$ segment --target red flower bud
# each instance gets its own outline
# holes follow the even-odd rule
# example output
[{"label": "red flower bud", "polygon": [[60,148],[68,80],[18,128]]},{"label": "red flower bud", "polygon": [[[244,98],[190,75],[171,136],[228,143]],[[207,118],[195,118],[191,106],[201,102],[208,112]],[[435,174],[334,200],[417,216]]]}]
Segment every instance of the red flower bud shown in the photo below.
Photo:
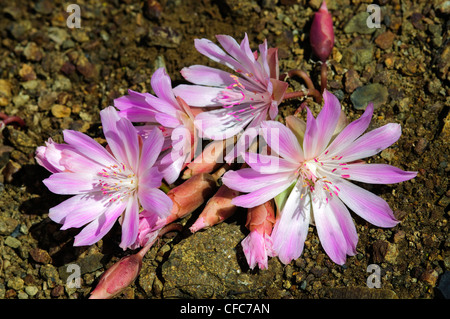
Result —
[{"label": "red flower bud", "polygon": [[331,14],[329,13],[326,4],[324,0],[319,10],[315,15],[312,24],[310,32],[310,43],[314,53],[322,62],[325,62],[329,56],[332,50],[334,43],[334,38],[333,23]]}]

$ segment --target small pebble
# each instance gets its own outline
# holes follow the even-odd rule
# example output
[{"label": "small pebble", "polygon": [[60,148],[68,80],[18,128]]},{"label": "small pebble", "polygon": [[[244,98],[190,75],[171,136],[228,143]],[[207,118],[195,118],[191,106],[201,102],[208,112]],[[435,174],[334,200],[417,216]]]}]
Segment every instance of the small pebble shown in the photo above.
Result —
[{"label": "small pebble", "polygon": [[21,244],[21,242],[17,239],[11,236],[9,236],[5,239],[4,243],[8,246],[14,249],[18,248]]},{"label": "small pebble", "polygon": [[375,109],[386,103],[388,98],[388,91],[386,87],[378,83],[370,84],[357,88],[352,94],[350,98],[353,104],[356,109],[365,109],[370,101],[373,103]]}]

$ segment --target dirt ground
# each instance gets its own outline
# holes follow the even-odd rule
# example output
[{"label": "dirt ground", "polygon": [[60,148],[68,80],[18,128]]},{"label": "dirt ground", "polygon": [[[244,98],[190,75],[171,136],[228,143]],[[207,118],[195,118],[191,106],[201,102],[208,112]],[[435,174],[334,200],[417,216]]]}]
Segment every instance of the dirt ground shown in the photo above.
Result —
[{"label": "dirt ground", "polygon": [[[215,34],[228,34],[240,41],[246,32],[254,50],[266,38],[270,47],[279,47],[280,72],[303,68],[318,83],[320,67],[309,46],[309,30],[314,13],[322,2],[317,0],[161,0],[158,5],[148,5],[156,1],[75,1],[81,9],[81,28],[67,28],[67,2],[45,0],[29,1],[10,1],[0,0],[0,112],[24,118],[26,127],[7,124],[0,136],[0,299],[85,299],[96,285],[101,274],[122,257],[131,253],[119,248],[120,230],[116,227],[102,240],[91,247],[73,247],[73,239],[79,229],[63,230],[48,218],[48,210],[66,198],[49,192],[41,181],[50,174],[35,163],[34,150],[50,137],[62,143],[62,129],[78,130],[103,141],[98,112],[131,89],[142,92],[151,92],[150,77],[158,67],[165,66],[175,85],[182,83],[180,68],[194,64],[217,66],[194,49],[194,38],[214,39]],[[138,279],[117,298],[125,299],[190,298],[290,298],[307,299],[330,298],[389,298],[414,299],[449,298],[450,266],[449,212],[450,192],[448,187],[450,126],[449,107],[450,52],[449,39],[450,1],[374,1],[381,13],[381,28],[366,28],[367,7],[373,1],[355,0],[327,1],[334,22],[335,44],[328,66],[328,89],[339,98],[349,119],[354,120],[363,113],[365,98],[373,91],[377,106],[369,131],[390,122],[402,124],[402,135],[400,141],[369,160],[419,172],[414,180],[392,185],[362,185],[367,189],[384,198],[401,221],[395,228],[384,229],[373,226],[353,214],[359,238],[356,256],[348,257],[345,266],[334,265],[321,247],[315,227],[311,226],[302,256],[288,265],[281,264],[276,257],[269,260],[269,270],[249,270],[239,242],[248,234],[245,228],[245,211],[238,211],[229,221],[191,235],[187,227],[196,219],[197,212],[181,221],[185,228],[182,232],[169,234],[149,251]],[[81,286],[67,286],[71,263],[81,266]],[[380,288],[368,288],[369,264],[380,270]],[[279,107],[282,118],[292,113],[300,104],[301,100],[288,100]],[[288,79],[294,91],[305,85],[299,78]]]}]

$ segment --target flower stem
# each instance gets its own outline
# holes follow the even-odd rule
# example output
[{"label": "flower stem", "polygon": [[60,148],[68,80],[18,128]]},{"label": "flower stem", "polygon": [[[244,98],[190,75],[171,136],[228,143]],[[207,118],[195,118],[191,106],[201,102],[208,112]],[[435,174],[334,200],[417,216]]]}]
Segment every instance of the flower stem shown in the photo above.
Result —
[{"label": "flower stem", "polygon": [[[290,77],[295,76],[297,76],[303,79],[308,89],[308,93],[307,96],[312,96],[317,103],[319,103],[322,101],[322,97],[320,93],[315,87],[311,79],[308,74],[304,71],[302,70],[297,69],[289,71],[287,75]],[[284,99],[300,97],[305,96],[305,94],[301,92],[291,92],[285,94]]]},{"label": "flower stem", "polygon": [[25,123],[23,119],[18,116],[9,116],[2,112],[0,112],[0,118],[1,118],[3,123],[6,125],[10,123],[16,123],[22,127],[26,126],[25,125]]},{"label": "flower stem", "polygon": [[327,85],[327,64],[324,62],[321,67],[321,94],[326,89]]}]

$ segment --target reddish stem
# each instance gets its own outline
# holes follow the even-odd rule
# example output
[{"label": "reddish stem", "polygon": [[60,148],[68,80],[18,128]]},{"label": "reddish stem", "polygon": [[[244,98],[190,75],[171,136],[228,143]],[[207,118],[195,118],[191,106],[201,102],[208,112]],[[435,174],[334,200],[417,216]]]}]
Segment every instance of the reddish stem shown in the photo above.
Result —
[{"label": "reddish stem", "polygon": [[[311,79],[305,71],[295,69],[297,70],[292,70],[288,72],[288,77],[297,76],[303,79],[307,87],[309,92],[308,92],[307,96],[312,96],[317,103],[321,103],[322,99],[322,97],[320,93],[315,87]],[[284,95],[284,99],[292,98],[301,97],[305,96],[305,94],[301,92],[289,92]]]},{"label": "reddish stem", "polygon": [[12,123],[16,123],[22,127],[26,126],[25,125],[25,123],[23,119],[17,116],[11,116],[7,115],[4,113],[0,112],[0,118],[4,120],[1,121],[6,125]]},{"label": "reddish stem", "polygon": [[324,62],[321,67],[321,93],[323,93],[327,86],[327,64]]}]

